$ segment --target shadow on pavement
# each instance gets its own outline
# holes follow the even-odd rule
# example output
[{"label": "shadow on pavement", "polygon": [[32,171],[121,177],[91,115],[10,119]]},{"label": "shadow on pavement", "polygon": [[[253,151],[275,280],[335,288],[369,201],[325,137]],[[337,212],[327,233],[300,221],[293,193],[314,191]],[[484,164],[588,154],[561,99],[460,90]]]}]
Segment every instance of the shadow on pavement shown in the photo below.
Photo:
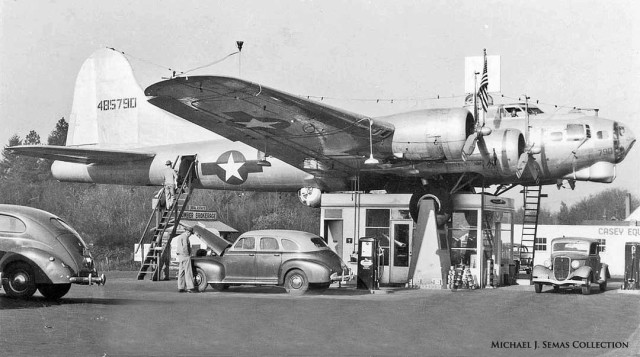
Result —
[{"label": "shadow on pavement", "polygon": [[53,306],[70,305],[83,304],[98,305],[102,305],[106,306],[111,305],[129,305],[157,303],[162,303],[147,300],[123,299],[91,298],[64,298],[57,300],[48,300],[42,297],[35,296],[27,299],[15,299],[4,296],[0,296],[0,310],[13,309],[31,309],[44,308]]}]

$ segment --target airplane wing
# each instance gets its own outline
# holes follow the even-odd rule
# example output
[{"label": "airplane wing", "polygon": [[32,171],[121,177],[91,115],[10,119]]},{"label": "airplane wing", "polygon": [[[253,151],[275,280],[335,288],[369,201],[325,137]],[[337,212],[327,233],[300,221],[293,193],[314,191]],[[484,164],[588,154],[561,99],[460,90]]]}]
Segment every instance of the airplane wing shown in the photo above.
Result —
[{"label": "airplane wing", "polygon": [[[358,171],[369,154],[370,149],[369,130],[370,122],[368,117],[352,113],[240,79],[212,76],[196,76],[192,77],[180,77],[156,83],[146,89],[145,94],[150,97],[149,102],[163,109],[231,140],[240,141],[283,161],[307,171],[337,177]],[[390,145],[380,145],[393,134],[394,126],[383,122],[373,122],[372,127],[373,145],[390,148]]]},{"label": "airplane wing", "polygon": [[95,163],[121,163],[125,161],[136,161],[153,158],[156,154],[152,153],[138,152],[120,150],[89,148],[45,145],[20,145],[6,148],[12,152],[21,155],[69,162],[86,164]]}]

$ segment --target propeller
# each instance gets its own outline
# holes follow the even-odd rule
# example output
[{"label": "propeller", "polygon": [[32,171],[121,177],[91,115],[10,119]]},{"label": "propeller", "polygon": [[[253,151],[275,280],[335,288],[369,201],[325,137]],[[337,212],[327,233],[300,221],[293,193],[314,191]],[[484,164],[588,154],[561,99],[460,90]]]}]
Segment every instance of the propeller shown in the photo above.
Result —
[{"label": "propeller", "polygon": [[531,164],[531,161],[535,161],[533,155],[541,153],[541,148],[535,146],[535,143],[532,143],[520,156],[517,164],[516,171],[516,175],[518,179],[520,179],[525,170],[528,169],[531,175],[536,182],[538,182],[540,174],[539,169],[537,165]]},{"label": "propeller", "polygon": [[485,163],[489,162],[491,158],[484,141],[483,137],[491,134],[492,130],[490,128],[482,126],[483,127],[476,127],[475,132],[468,136],[463,146],[462,153],[462,158],[465,162],[468,157],[472,154],[477,146],[480,153]]}]

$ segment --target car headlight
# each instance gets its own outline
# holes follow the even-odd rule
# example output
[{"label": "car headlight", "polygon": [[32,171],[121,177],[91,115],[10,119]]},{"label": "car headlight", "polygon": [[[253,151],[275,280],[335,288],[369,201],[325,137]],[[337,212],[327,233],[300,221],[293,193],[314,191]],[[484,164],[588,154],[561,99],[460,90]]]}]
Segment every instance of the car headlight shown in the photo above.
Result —
[{"label": "car headlight", "polygon": [[84,267],[88,268],[92,268],[93,266],[93,262],[91,257],[84,257],[83,259],[83,263]]},{"label": "car headlight", "polygon": [[545,260],[544,263],[543,263],[545,267],[550,268],[551,268],[551,261],[549,260]]},{"label": "car headlight", "polygon": [[573,260],[571,263],[571,267],[574,269],[576,269],[580,267],[580,262],[576,260]]}]

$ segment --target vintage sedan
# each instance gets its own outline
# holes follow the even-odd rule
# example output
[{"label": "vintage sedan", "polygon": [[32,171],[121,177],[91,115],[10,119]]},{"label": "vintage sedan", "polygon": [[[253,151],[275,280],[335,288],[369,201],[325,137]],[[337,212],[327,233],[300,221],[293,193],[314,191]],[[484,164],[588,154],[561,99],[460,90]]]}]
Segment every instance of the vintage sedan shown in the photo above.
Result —
[{"label": "vintage sedan", "polygon": [[289,294],[302,294],[312,287],[327,289],[332,282],[352,279],[351,271],[336,253],[328,247],[323,239],[317,235],[301,231],[285,230],[266,230],[250,231],[241,235],[233,245],[196,224],[193,232],[204,240],[210,249],[209,254],[202,256],[203,250],[192,259],[194,270],[195,287],[203,292],[209,283],[215,290],[221,291],[232,285],[268,285],[283,286]]},{"label": "vintage sedan", "polygon": [[47,299],[58,299],[64,296],[70,289],[72,283],[81,284],[105,284],[104,274],[99,276],[94,266],[93,259],[85,243],[76,231],[60,218],[45,211],[29,207],[0,204],[0,276],[2,287],[7,295],[14,298],[28,298],[38,290]]},{"label": "vintage sedan", "polygon": [[606,291],[607,281],[610,277],[608,265],[602,262],[598,253],[599,242],[595,239],[571,237],[554,238],[551,243],[551,253],[550,260],[545,261],[543,265],[537,265],[533,267],[532,278],[536,293],[541,293],[543,285],[552,285],[555,291],[564,286],[580,286],[583,295],[591,294],[591,283],[598,283],[600,291]]}]

